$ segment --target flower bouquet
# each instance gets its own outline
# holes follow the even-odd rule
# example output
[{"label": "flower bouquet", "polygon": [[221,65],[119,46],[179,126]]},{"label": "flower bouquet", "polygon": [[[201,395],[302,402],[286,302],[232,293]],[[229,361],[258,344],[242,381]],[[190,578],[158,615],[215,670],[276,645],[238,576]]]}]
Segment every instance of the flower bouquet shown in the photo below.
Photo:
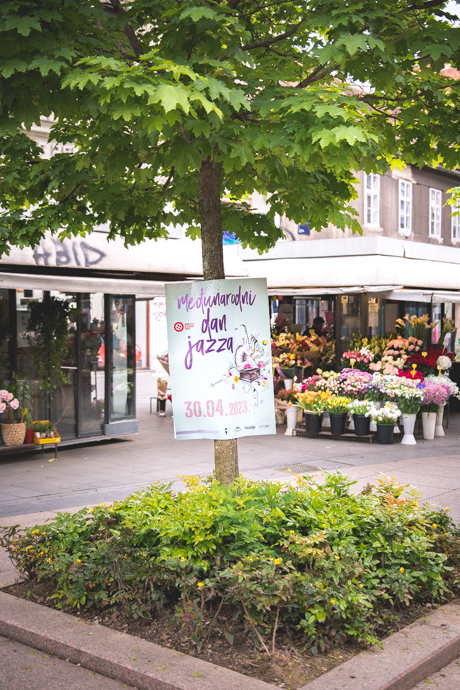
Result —
[{"label": "flower bouquet", "polygon": [[367,396],[367,392],[370,386],[372,385],[373,377],[369,372],[353,369],[343,369],[339,377],[341,391],[345,396],[363,399]]},{"label": "flower bouquet", "polygon": [[328,410],[331,424],[331,433],[334,435],[340,435],[345,433],[346,425],[346,420],[348,412],[348,405],[351,399],[346,397],[337,395],[334,395],[326,400],[326,409]]},{"label": "flower bouquet", "polygon": [[306,391],[297,395],[297,406],[305,412],[305,428],[307,432],[314,433],[320,433],[322,422],[322,414],[325,408],[327,400],[332,396],[328,391]]},{"label": "flower bouquet", "polygon": [[21,419],[18,423],[14,418],[15,412],[20,406],[18,399],[14,397],[12,393],[4,389],[0,390],[0,413],[7,412],[7,421],[1,423],[2,434],[5,445],[10,446],[22,445],[24,441],[26,432],[26,425],[23,420],[23,416],[27,410],[25,409],[21,415]]},{"label": "flower bouquet", "polygon": [[[422,416],[423,432],[425,440],[432,440],[435,435],[437,416],[442,410],[450,395],[450,388],[442,383],[431,381],[426,381],[422,384],[424,387],[424,395],[422,403]],[[443,433],[438,433],[438,435],[443,435]]]},{"label": "flower bouquet", "polygon": [[[418,370],[422,372],[426,376],[437,372],[438,360],[441,357],[452,360],[454,359],[454,355],[450,353],[443,354],[443,348],[439,346],[430,345],[426,351],[416,353],[408,356],[404,364],[405,369],[411,369],[413,364],[415,364]],[[442,360],[444,367],[446,361]]]},{"label": "flower bouquet", "polygon": [[349,402],[348,407],[349,412],[353,415],[355,434],[358,436],[365,436],[369,434],[370,428],[370,418],[366,416],[370,409],[372,404],[370,401],[356,399]]},{"label": "flower bouquet", "polygon": [[351,350],[344,353],[341,359],[342,366],[346,368],[355,368],[362,371],[368,371],[370,363],[373,361],[374,355],[367,347],[363,347],[359,350]]},{"label": "flower bouquet", "polygon": [[398,418],[401,414],[397,405],[391,402],[386,402],[383,406],[378,409],[373,405],[365,416],[369,416],[377,426],[377,441],[381,444],[391,444],[393,440],[394,428]]}]

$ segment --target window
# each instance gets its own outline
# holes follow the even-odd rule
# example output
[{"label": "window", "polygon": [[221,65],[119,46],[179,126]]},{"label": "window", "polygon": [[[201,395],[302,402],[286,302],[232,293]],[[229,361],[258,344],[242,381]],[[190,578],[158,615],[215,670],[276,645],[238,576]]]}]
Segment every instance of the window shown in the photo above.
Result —
[{"label": "window", "polygon": [[[456,241],[460,240],[460,215],[451,215],[451,237],[452,241]],[[456,201],[456,203],[452,207],[451,212],[452,214],[456,213],[460,213],[460,201]]]},{"label": "window", "polygon": [[404,180],[399,180],[399,231],[404,234],[410,234],[411,230],[412,206],[412,183]]},{"label": "window", "polygon": [[429,237],[441,237],[441,218],[442,196],[441,190],[430,188],[429,192],[430,196],[429,225]]},{"label": "window", "polygon": [[365,225],[378,228],[380,224],[379,216],[380,194],[380,175],[376,174],[364,174],[365,198]]}]

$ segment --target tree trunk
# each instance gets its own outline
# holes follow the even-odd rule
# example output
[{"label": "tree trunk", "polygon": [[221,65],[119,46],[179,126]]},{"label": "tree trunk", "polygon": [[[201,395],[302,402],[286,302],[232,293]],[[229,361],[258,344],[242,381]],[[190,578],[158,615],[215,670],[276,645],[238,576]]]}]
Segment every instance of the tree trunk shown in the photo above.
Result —
[{"label": "tree trunk", "polygon": [[[208,158],[202,162],[199,174],[199,208],[201,231],[203,267],[203,274],[204,280],[216,280],[225,278],[223,255],[223,236],[221,212],[221,173],[222,165]],[[223,484],[228,485],[239,475],[237,439],[214,440],[215,472],[216,479]]]}]

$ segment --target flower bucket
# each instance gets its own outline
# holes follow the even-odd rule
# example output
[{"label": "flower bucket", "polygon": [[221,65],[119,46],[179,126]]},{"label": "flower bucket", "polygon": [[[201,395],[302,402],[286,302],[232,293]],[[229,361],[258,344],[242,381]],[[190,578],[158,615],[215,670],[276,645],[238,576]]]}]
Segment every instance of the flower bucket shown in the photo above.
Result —
[{"label": "flower bucket", "polygon": [[310,433],[318,433],[321,431],[322,423],[322,414],[314,413],[305,411],[305,430]]},{"label": "flower bucket", "polygon": [[293,385],[293,379],[291,378],[285,378],[283,382],[284,382],[284,388],[287,390],[291,390]]},{"label": "flower bucket", "polygon": [[9,424],[3,423],[1,425],[3,440],[6,446],[19,446],[23,444],[25,439],[26,431],[26,423]]},{"label": "flower bucket", "polygon": [[331,424],[331,433],[334,435],[341,435],[345,433],[346,427],[346,423],[347,413],[337,413],[329,412]]},{"label": "flower bucket", "polygon": [[441,406],[436,416],[435,433],[435,437],[441,437],[445,436],[445,433],[443,427],[444,406]]},{"label": "flower bucket", "polygon": [[[371,432],[375,432],[377,431],[377,427],[376,423],[371,420],[370,426],[370,430]],[[382,406],[382,403],[380,402],[376,402],[378,403],[374,403],[375,408],[378,409]]]},{"label": "flower bucket", "polygon": [[27,444],[32,444],[33,442],[33,438],[34,432],[33,428],[31,428],[26,430],[25,440],[24,443]]},{"label": "flower bucket", "polygon": [[414,430],[416,419],[417,414],[402,414],[403,425],[404,429],[404,435],[401,441],[401,445],[416,445],[416,441],[414,435]]},{"label": "flower bucket", "polygon": [[295,431],[297,423],[298,406],[293,405],[288,405],[286,409],[287,428],[285,432],[285,435],[291,436],[295,435]]},{"label": "flower bucket", "polygon": [[358,436],[364,436],[369,435],[370,431],[370,421],[371,423],[370,417],[366,417],[365,415],[361,415],[353,414],[355,434]]},{"label": "flower bucket", "polygon": [[324,410],[323,415],[323,427],[326,428],[330,428],[331,424],[330,423],[329,411],[328,410]]},{"label": "flower bucket", "polygon": [[351,432],[355,431],[355,428],[354,415],[349,412],[347,416],[348,426],[348,431]]},{"label": "flower bucket", "polygon": [[390,444],[393,442],[394,428],[394,424],[387,425],[377,424],[377,442],[380,444]]},{"label": "flower bucket", "polygon": [[435,435],[435,430],[437,413],[433,412],[422,412],[422,416],[423,436],[425,440],[433,440]]}]

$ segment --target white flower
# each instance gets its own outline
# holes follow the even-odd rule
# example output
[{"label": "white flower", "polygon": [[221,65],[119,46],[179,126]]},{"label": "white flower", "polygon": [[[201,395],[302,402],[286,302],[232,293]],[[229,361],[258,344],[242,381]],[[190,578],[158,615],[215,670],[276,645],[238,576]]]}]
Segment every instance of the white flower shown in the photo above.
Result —
[{"label": "white flower", "polygon": [[446,370],[450,368],[452,366],[452,362],[449,357],[445,356],[446,355],[443,355],[439,356],[436,363],[437,363],[437,367],[438,367],[442,370]]}]

